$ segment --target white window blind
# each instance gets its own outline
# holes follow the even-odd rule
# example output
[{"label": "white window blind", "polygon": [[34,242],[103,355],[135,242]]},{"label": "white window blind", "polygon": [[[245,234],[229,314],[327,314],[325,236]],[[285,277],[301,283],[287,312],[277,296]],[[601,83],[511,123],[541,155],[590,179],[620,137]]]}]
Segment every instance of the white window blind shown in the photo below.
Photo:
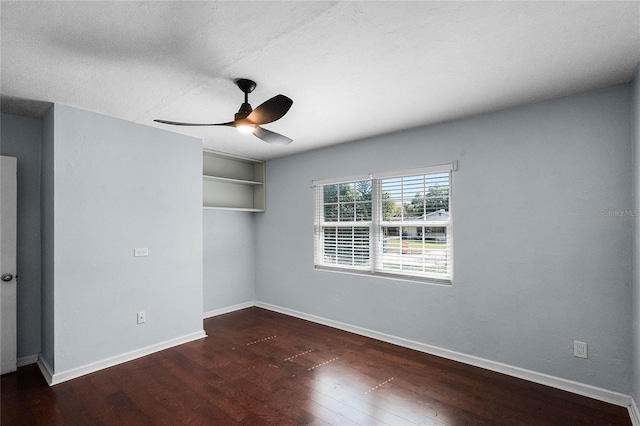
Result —
[{"label": "white window blind", "polygon": [[376,175],[371,178],[349,182],[343,179],[315,181],[315,264],[317,268],[330,269],[439,282],[450,282],[452,274],[452,247],[453,241],[451,207],[451,173],[456,163],[431,167]]},{"label": "white window blind", "polygon": [[327,265],[366,270],[370,268],[370,260],[372,208],[372,189],[370,180],[354,182],[322,185],[316,187],[316,264]]}]

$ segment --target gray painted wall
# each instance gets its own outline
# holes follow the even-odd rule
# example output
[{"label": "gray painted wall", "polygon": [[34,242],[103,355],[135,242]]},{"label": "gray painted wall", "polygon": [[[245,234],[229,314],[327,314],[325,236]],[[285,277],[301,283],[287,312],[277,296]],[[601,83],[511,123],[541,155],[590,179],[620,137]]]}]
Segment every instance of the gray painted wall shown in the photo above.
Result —
[{"label": "gray painted wall", "polygon": [[205,209],[203,213],[203,239],[204,313],[248,302],[253,302],[255,294],[255,234],[254,213]]},{"label": "gray painted wall", "polygon": [[[44,310],[53,312],[54,369],[58,373],[197,332],[202,331],[202,244],[201,171],[202,153],[200,140],[56,104],[53,110],[53,141],[43,141],[43,178],[53,177],[53,187],[43,184],[43,205],[49,210],[44,214],[43,247],[53,221],[53,282],[47,282],[43,297]],[[148,247],[150,256],[134,258],[133,253],[135,247]],[[137,311],[146,311],[146,324],[136,325]],[[51,267],[51,255],[46,255],[47,269]],[[55,193],[51,218],[51,191]]]},{"label": "gray painted wall", "polygon": [[[54,316],[53,312],[54,288],[53,255],[54,251],[53,220],[54,173],[53,169],[54,117],[53,108],[43,120],[32,119],[2,114],[2,123],[1,154],[19,157],[19,188],[18,257],[20,276],[18,318],[18,358],[41,353],[41,326],[45,330],[42,355],[50,365],[54,367]],[[255,290],[255,230],[253,213],[203,210],[203,240],[204,312],[253,301]],[[42,292],[45,302],[41,308],[41,261],[46,271]],[[42,250],[44,254],[41,260],[40,220],[47,222],[43,226]],[[40,166],[41,149],[44,162],[44,171],[41,177]],[[42,182],[43,214],[41,219],[41,178]]]},{"label": "gray painted wall", "polygon": [[17,338],[17,358],[40,354],[41,323],[40,302],[41,259],[40,254],[40,149],[42,126],[41,120],[1,114],[0,154],[17,158],[18,168],[17,189],[18,193],[17,218],[17,269],[18,273]]},{"label": "gray painted wall", "polygon": [[[632,234],[632,218],[611,213],[632,209],[632,155],[631,86],[627,85],[428,127],[410,130],[267,162],[268,198],[266,214],[256,216],[257,232],[256,300],[506,364],[628,394],[632,386]],[[452,175],[455,265],[452,287],[317,271],[313,267],[313,201],[312,180],[390,171],[449,162],[459,159],[459,170]],[[573,340],[588,342],[589,360],[573,358]]]}]

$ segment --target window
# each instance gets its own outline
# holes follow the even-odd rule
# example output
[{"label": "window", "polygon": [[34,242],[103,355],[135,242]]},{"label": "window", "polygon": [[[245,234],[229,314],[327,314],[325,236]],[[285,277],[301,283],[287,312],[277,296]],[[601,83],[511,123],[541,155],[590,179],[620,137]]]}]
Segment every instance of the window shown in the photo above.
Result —
[{"label": "window", "polygon": [[320,258],[324,264],[335,265],[365,269],[369,267],[370,263],[372,208],[372,180],[326,185],[317,188],[321,192],[322,240],[322,254]]},{"label": "window", "polygon": [[451,173],[456,163],[412,170],[336,180],[315,181],[315,268],[415,279],[432,282],[450,282],[452,274],[452,224],[450,204]]}]

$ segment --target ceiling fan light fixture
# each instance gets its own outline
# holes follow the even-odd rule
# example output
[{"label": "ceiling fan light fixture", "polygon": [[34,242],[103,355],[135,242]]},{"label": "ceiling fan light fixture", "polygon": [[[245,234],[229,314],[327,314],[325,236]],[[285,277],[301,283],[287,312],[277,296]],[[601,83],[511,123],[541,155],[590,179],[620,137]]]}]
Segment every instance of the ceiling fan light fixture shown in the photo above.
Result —
[{"label": "ceiling fan light fixture", "polygon": [[286,145],[292,142],[292,139],[277,133],[265,129],[260,125],[270,123],[280,119],[287,113],[293,103],[292,99],[280,94],[275,96],[262,103],[254,110],[248,102],[248,94],[255,90],[256,84],[253,80],[245,79],[239,79],[234,81],[244,94],[244,101],[236,114],[233,121],[221,123],[192,123],[163,120],[153,120],[158,123],[181,126],[224,126],[235,127],[239,132],[253,135],[267,143],[279,145]]},{"label": "ceiling fan light fixture", "polygon": [[255,127],[254,125],[246,124],[241,124],[236,126],[237,130],[242,133],[250,134],[254,132],[255,131]]}]

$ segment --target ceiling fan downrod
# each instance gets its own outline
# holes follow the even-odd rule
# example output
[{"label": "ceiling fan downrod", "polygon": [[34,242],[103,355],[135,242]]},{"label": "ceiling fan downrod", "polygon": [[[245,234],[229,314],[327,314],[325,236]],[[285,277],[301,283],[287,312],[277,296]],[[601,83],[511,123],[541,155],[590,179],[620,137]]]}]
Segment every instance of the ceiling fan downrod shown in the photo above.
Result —
[{"label": "ceiling fan downrod", "polygon": [[251,106],[248,101],[248,94],[252,92],[256,87],[257,85],[255,81],[248,79],[239,79],[235,80],[236,84],[244,94],[244,102],[238,111],[234,116],[234,120],[241,120],[246,118],[253,110]]}]

